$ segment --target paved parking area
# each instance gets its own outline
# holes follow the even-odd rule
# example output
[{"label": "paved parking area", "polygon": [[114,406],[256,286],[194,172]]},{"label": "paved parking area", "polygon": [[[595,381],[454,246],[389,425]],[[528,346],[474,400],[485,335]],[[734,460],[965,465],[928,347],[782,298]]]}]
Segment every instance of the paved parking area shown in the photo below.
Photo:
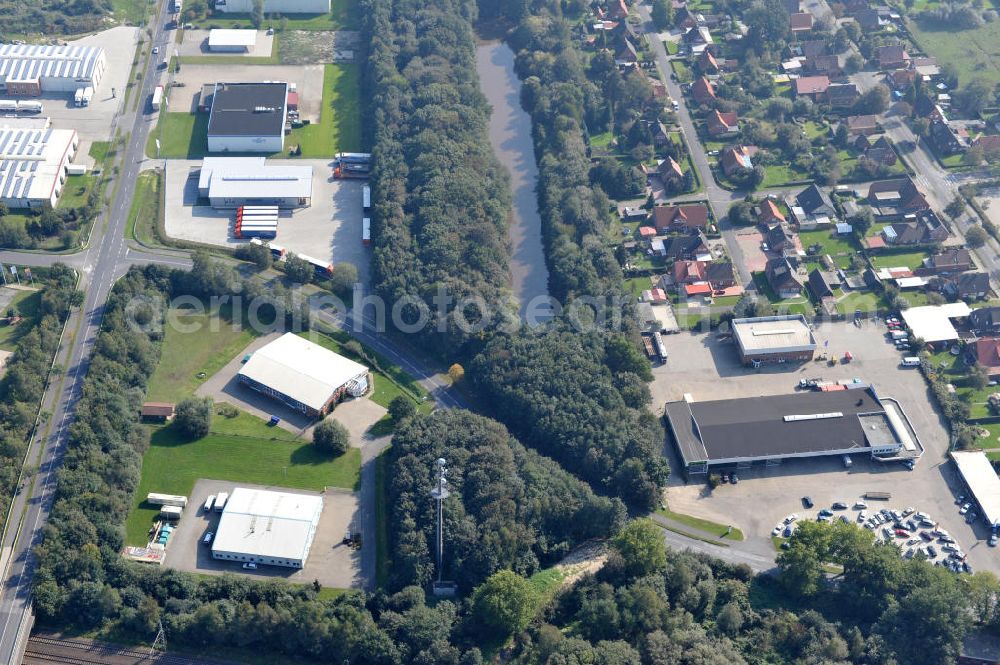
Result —
[{"label": "paved parking area", "polygon": [[[76,129],[81,141],[78,156],[74,161],[90,165],[92,161],[87,155],[91,141],[109,141],[113,119],[123,100],[139,34],[139,28],[122,26],[107,30],[70,42],[75,45],[100,46],[105,50],[107,69],[88,107],[74,107],[73,92],[43,95],[37,99],[43,103],[43,116],[49,117],[53,128]],[[0,99],[17,99],[1,95]],[[112,88],[116,94],[112,97]]]},{"label": "paved parking area", "polygon": [[[898,367],[902,354],[886,341],[884,325],[868,321],[860,328],[848,323],[819,323],[814,332],[821,349],[827,341],[830,355],[840,357],[849,350],[855,361],[830,367],[825,362],[746,368],[740,364],[732,341],[720,340],[718,333],[683,333],[663,338],[670,357],[666,364],[653,367],[654,381],[651,385],[654,409],[661,412],[665,401],[682,399],[687,392],[699,401],[792,392],[801,378],[857,379],[874,384],[879,396],[896,398],[912,424],[926,452],[912,472],[897,464],[885,465],[856,456],[852,469],[845,469],[839,459],[820,458],[788,461],[777,467],[757,467],[739,473],[740,484],[721,486],[712,492],[701,479],[686,485],[681,472],[673,473],[666,496],[672,510],[739,526],[749,538],[737,546],[758,554],[774,556],[769,532],[784,515],[801,510],[800,497],[810,495],[820,507],[841,499],[852,503],[867,491],[891,492],[893,506],[916,506],[934,516],[960,542],[970,544],[965,549],[974,568],[1000,572],[997,553],[986,546],[987,530],[984,525],[969,526],[958,513],[953,499],[962,492],[955,468],[946,457],[948,442],[946,424],[934,407],[931,394],[918,370]],[[672,443],[665,447],[672,469],[682,468]]]},{"label": "paved parking area", "polygon": [[[313,495],[317,493],[300,490],[205,479],[196,482],[183,516],[168,544],[163,566],[202,574],[219,575],[226,573],[242,574],[259,578],[274,577],[300,584],[309,584],[317,579],[323,586],[337,588],[357,588],[361,586],[360,569],[361,552],[342,544],[343,535],[359,518],[359,502],[356,493],[332,490],[323,493],[323,510],[309,556],[303,569],[296,569],[261,565],[255,570],[244,570],[240,562],[218,561],[212,558],[210,548],[201,542],[206,532],[216,530],[221,513],[202,513],[201,507],[209,495],[224,491],[230,492],[237,486]],[[362,547],[375,547],[375,542],[364,542]]]},{"label": "paved parking area", "polygon": [[[242,366],[242,360],[245,355],[253,352],[280,336],[282,332],[275,332],[257,338],[215,374],[207,379],[196,391],[196,395],[212,397],[216,402],[226,402],[267,421],[273,414],[282,419],[278,426],[310,440],[316,420],[254,390],[237,380],[236,376]],[[352,446],[361,448],[366,440],[365,433],[387,413],[386,409],[365,397],[345,401],[337,405],[330,417],[341,422],[350,434]]]},{"label": "paved parking area", "polygon": [[[334,180],[331,175],[331,163],[326,160],[295,160],[288,163],[311,164],[314,168],[312,206],[282,212],[275,242],[293,252],[331,261],[335,265],[346,261],[358,267],[359,279],[366,284],[369,270],[369,251],[362,244],[362,221],[361,192],[364,182],[356,180]],[[232,238],[232,232],[235,216],[232,210],[219,211],[207,206],[197,206],[197,174],[202,162],[187,160],[166,160],[165,229],[168,237],[233,248],[248,241]]]},{"label": "paved parking area", "polygon": [[224,66],[203,64],[185,64],[174,77],[175,85],[170,92],[170,101],[173,112],[196,112],[201,90],[203,85],[222,81],[233,83],[272,81],[282,81],[296,84],[299,100],[300,118],[318,122],[322,95],[324,69],[322,65],[246,65],[235,62]]},{"label": "paved parking area", "polygon": [[272,54],[273,40],[273,35],[268,35],[266,30],[256,30],[256,44],[247,52],[240,53],[218,52],[211,52],[208,47],[209,30],[184,30],[181,43],[176,46],[179,56],[193,56],[232,57],[237,65],[240,58],[253,57],[268,57]]},{"label": "paved parking area", "polygon": [[761,244],[763,241],[763,236],[760,231],[755,228],[744,228],[736,231],[735,236],[744,257],[744,262],[748,271],[755,272],[763,271],[768,258],[766,254],[762,251]]},{"label": "paved parking area", "polygon": [[1000,224],[1000,187],[986,188],[980,195],[976,197],[978,202],[983,209],[988,219],[995,224]]}]

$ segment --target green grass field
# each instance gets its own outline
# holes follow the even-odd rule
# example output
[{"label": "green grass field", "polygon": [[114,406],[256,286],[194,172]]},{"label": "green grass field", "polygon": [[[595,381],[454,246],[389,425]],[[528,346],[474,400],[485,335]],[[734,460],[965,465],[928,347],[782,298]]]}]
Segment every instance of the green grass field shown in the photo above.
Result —
[{"label": "green grass field", "polygon": [[91,190],[98,182],[97,176],[87,174],[83,175],[68,175],[65,182],[63,192],[58,202],[57,208],[61,209],[70,209],[84,206]]},{"label": "green grass field", "polygon": [[34,291],[18,290],[9,304],[0,312],[0,316],[6,317],[9,309],[13,308],[23,319],[17,326],[0,325],[0,350],[14,351],[18,341],[31,330],[37,321],[41,302],[41,291]]},{"label": "green grass field", "polygon": [[912,270],[921,265],[924,259],[928,257],[928,253],[923,251],[912,252],[888,254],[880,254],[872,258],[872,262],[876,268],[906,267]]},{"label": "green grass field", "polygon": [[853,235],[837,235],[833,229],[818,230],[798,232],[804,250],[817,243],[822,245],[818,257],[828,254],[832,256],[843,255],[848,255],[857,251],[857,247]]},{"label": "green grass field", "polygon": [[160,189],[162,181],[162,174],[158,171],[144,171],[138,175],[134,197],[130,209],[126,236],[146,245],[156,244],[155,230],[158,224],[161,213],[161,206]]},{"label": "green grass field", "polygon": [[661,508],[656,511],[656,513],[676,522],[680,523],[692,528],[712,534],[721,539],[726,539],[736,541],[744,541],[744,535],[741,530],[734,526],[728,534],[729,529],[729,525],[725,525],[708,520],[684,514],[674,512],[668,508]]},{"label": "green grass field", "polygon": [[148,11],[149,3],[145,0],[111,0],[115,19],[123,23],[134,25],[138,25],[144,22]]},{"label": "green grass field", "polygon": [[879,310],[882,306],[882,302],[878,295],[870,292],[863,292],[855,291],[850,293],[845,297],[837,302],[837,311],[843,314],[848,315],[859,309],[863,312],[874,312]]},{"label": "green grass field", "polygon": [[926,25],[914,20],[911,24],[914,39],[929,55],[937,58],[939,62],[952,64],[957,69],[960,86],[964,86],[976,78],[981,78],[987,81],[991,88],[1000,82],[1000,22],[987,23],[972,30],[955,31],[950,29],[929,30]]},{"label": "green grass field", "polygon": [[792,183],[807,181],[812,179],[809,173],[803,172],[788,164],[769,164],[765,166],[765,176],[763,182],[759,185],[757,189],[768,189],[777,187]]},{"label": "green grass field", "polygon": [[146,504],[145,498],[149,492],[189,495],[196,481],[203,478],[320,491],[326,486],[356,489],[360,479],[360,449],[353,448],[340,458],[332,459],[318,451],[309,443],[282,429],[268,426],[266,422],[243,412],[232,420],[218,415],[214,416],[210,435],[195,441],[184,440],[170,425],[152,430],[150,447],[143,457],[140,483],[126,525],[127,543],[133,545],[146,544],[148,530],[158,513],[158,508]]},{"label": "green grass field", "polygon": [[[207,142],[208,114],[193,114],[186,112],[166,112],[160,114],[156,130],[150,133],[146,148],[147,155],[151,157],[191,159],[201,159],[207,155]],[[155,145],[158,138],[160,142],[160,149],[158,154]]]},{"label": "green grass field", "polygon": [[[177,402],[192,395],[199,385],[218,371],[248,345],[255,335],[250,329],[234,330],[227,320],[228,309],[223,309],[217,318],[207,313],[198,314],[171,308],[165,326],[160,363],[150,379],[147,397],[149,401]],[[197,327],[196,332],[183,332],[171,322],[176,322],[187,328]]]}]

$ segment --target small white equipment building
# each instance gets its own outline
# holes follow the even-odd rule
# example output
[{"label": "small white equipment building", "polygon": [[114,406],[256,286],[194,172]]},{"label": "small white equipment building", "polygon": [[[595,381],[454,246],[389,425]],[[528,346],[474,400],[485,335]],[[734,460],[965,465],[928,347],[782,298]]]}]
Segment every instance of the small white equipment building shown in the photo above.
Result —
[{"label": "small white equipment building", "polygon": [[257,32],[251,29],[210,29],[208,40],[208,50],[215,53],[241,53],[252,52],[256,44]]},{"label": "small white equipment building", "polygon": [[236,487],[233,491],[220,519],[212,545],[212,557],[218,559],[303,569],[309,555],[323,508],[322,496]]}]

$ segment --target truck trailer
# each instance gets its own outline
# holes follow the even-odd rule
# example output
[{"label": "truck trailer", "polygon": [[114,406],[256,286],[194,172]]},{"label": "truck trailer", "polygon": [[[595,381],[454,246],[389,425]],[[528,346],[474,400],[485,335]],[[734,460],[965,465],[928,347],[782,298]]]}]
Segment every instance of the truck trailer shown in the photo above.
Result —
[{"label": "truck trailer", "polygon": [[185,507],[187,504],[187,497],[182,495],[174,495],[155,493],[148,493],[146,501],[153,505]]}]

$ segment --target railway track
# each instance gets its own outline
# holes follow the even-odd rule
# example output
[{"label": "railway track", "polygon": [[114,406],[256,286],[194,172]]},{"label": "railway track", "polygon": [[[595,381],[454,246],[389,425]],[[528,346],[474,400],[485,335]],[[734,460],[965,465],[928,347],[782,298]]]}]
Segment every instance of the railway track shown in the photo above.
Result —
[{"label": "railway track", "polygon": [[27,644],[23,665],[42,665],[50,663],[60,663],[66,665],[231,665],[220,661],[203,659],[159,652],[154,652],[151,656],[148,649],[140,649],[76,638],[61,638],[36,634],[31,637]]}]

